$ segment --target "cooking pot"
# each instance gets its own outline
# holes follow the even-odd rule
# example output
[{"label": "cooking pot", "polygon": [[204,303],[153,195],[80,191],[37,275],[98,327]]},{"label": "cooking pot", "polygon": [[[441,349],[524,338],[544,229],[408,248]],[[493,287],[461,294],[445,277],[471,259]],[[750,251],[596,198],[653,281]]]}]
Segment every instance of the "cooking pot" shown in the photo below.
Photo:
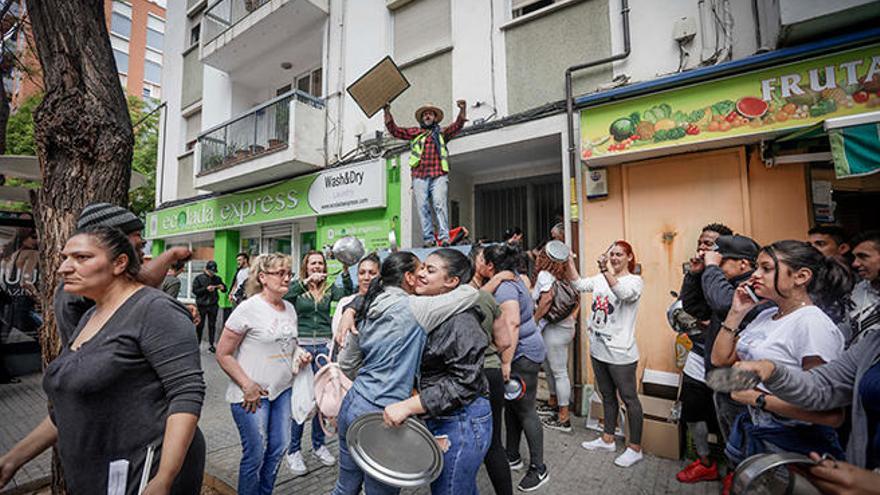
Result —
[{"label": "cooking pot", "polygon": [[546,243],[544,250],[551,260],[558,262],[564,262],[568,260],[571,252],[569,247],[561,241],[556,240],[552,240]]},{"label": "cooking pot", "polygon": [[363,245],[360,240],[353,236],[346,236],[337,240],[329,250],[325,248],[325,256],[332,259],[336,259],[346,266],[352,266],[358,263],[365,254],[365,250]]},{"label": "cooking pot", "polygon": [[786,452],[782,453],[758,454],[751,456],[740,463],[735,472],[731,489],[731,494],[775,495],[779,494],[792,495],[819,495],[820,491],[806,478],[798,472],[787,468],[791,466],[808,467],[816,464],[813,460],[799,453]]}]

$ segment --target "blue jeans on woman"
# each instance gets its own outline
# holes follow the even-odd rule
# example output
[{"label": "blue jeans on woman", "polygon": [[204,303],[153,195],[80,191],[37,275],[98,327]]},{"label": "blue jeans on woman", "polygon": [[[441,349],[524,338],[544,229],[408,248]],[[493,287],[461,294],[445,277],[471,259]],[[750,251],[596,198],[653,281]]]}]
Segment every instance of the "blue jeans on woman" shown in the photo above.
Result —
[{"label": "blue jeans on woman", "polygon": [[246,412],[241,403],[230,404],[232,415],[240,434],[243,451],[239,470],[238,495],[268,495],[272,493],[280,463],[289,442],[291,415],[291,389],[287,389],[273,400],[261,399],[260,406],[255,413]]},{"label": "blue jeans on woman", "polygon": [[472,402],[448,415],[426,420],[427,427],[436,436],[447,435],[449,447],[444,454],[444,464],[440,477],[431,484],[431,495],[478,495],[477,474],[490,445],[492,437],[492,412],[488,399],[479,397]]},{"label": "blue jeans on woman", "polygon": [[[287,451],[292,454],[301,451],[302,438],[304,431],[304,425],[292,420],[290,445]],[[325,444],[325,436],[319,416],[315,414],[312,420],[312,427],[311,431],[313,452]],[[319,354],[329,355],[329,350],[327,344],[321,344],[317,345],[301,345],[302,349],[309,353],[312,357],[311,366],[314,373],[318,372],[318,366],[314,358]]]},{"label": "blue jeans on woman", "polygon": [[384,484],[365,474],[355,462],[347,446],[346,436],[348,428],[358,417],[371,412],[382,412],[382,408],[371,403],[354,390],[350,390],[346,395],[341,406],[337,420],[339,441],[339,475],[332,495],[358,495],[363,485],[365,495],[397,495],[401,489]]}]

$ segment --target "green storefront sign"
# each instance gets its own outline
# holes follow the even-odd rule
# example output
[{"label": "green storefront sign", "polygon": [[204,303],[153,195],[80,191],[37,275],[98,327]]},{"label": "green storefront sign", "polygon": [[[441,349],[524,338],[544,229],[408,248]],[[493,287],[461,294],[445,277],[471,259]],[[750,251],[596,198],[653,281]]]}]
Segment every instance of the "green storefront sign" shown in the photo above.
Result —
[{"label": "green storefront sign", "polygon": [[357,165],[326,170],[317,174],[297,178],[260,188],[221,196],[149,213],[147,217],[146,236],[153,239],[200,232],[221,230],[314,216],[386,207],[387,201],[386,195],[387,183],[386,164],[384,160],[375,160]]},{"label": "green storefront sign", "polygon": [[591,159],[678,146],[803,127],[831,118],[880,110],[880,43],[871,46],[695,85],[586,109],[581,112],[581,158],[588,163]]}]

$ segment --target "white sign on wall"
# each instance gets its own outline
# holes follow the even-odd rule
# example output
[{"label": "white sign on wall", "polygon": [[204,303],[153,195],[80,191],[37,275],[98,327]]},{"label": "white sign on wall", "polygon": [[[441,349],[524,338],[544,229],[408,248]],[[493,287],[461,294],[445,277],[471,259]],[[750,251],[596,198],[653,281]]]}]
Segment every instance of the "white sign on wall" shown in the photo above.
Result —
[{"label": "white sign on wall", "polygon": [[310,186],[308,195],[309,205],[319,215],[382,207],[386,207],[386,171],[384,159],[378,159],[351,166],[322,171]]}]

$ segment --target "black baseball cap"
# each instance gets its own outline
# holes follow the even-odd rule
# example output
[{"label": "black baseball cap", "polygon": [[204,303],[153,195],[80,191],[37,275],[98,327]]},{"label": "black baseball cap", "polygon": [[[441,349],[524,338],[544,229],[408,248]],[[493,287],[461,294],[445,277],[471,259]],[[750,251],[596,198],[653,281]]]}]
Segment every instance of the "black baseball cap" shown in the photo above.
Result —
[{"label": "black baseball cap", "polygon": [[720,236],[715,241],[718,253],[724,258],[739,259],[746,259],[754,263],[760,250],[760,246],[756,242],[750,238],[745,236],[735,234]]},{"label": "black baseball cap", "polygon": [[216,262],[212,260],[213,261],[208,261],[205,267],[207,271],[208,270],[213,272],[217,272],[218,270],[218,266]]}]

